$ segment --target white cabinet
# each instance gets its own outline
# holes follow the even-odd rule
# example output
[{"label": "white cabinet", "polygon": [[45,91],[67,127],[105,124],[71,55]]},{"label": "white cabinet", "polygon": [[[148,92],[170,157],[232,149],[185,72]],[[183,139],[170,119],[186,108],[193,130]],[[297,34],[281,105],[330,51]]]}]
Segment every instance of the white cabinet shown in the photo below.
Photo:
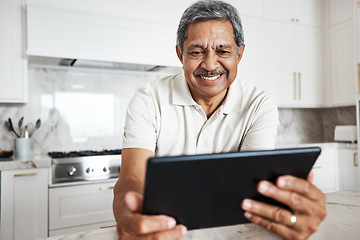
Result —
[{"label": "white cabinet", "polygon": [[27,101],[27,59],[24,52],[25,41],[23,13],[24,9],[22,0],[0,0],[0,51],[1,55],[0,60],[0,102],[17,103],[22,103]]},{"label": "white cabinet", "polygon": [[330,21],[329,25],[330,29],[330,83],[331,89],[330,106],[342,106],[355,105],[356,103],[357,88],[356,73],[356,56],[355,41],[354,12],[354,2],[351,0],[330,0],[329,5],[330,12],[329,15]]},{"label": "white cabinet", "polygon": [[333,147],[320,146],[322,150],[321,153],[313,167],[314,175],[314,180],[313,184],[325,193],[330,192],[334,192],[339,190],[338,172],[337,161],[337,148]]},{"label": "white cabinet", "polygon": [[47,237],[48,223],[48,169],[42,169],[10,170],[1,172],[1,206],[0,239],[9,240],[37,239]]},{"label": "white cabinet", "polygon": [[175,52],[177,25],[182,13],[191,1],[132,1],[106,1],[110,4],[103,3],[103,1],[88,1],[72,5],[74,1],[42,1],[28,0],[27,5],[27,55],[67,58],[72,58],[153,65],[182,66]]},{"label": "white cabinet", "polygon": [[321,21],[321,0],[267,0],[263,1],[264,5],[264,18],[266,19],[284,22],[293,22],[300,23],[306,25],[321,27],[322,26]]},{"label": "white cabinet", "polygon": [[262,19],[253,17],[242,17],[242,22],[245,34],[245,50],[241,61],[238,66],[238,78],[242,81],[244,81],[261,88],[264,88],[265,82],[263,70],[264,64],[263,53],[264,49],[263,42],[263,23]]},{"label": "white cabinet", "polygon": [[49,236],[54,236],[60,234],[71,233],[88,230],[98,229],[116,225],[112,210],[113,193],[112,189],[115,184],[116,180],[109,180],[111,181],[94,184],[87,184],[62,187],[54,187],[49,189]]},{"label": "white cabinet", "polygon": [[[277,0],[275,1],[264,1],[264,71],[266,90],[273,95],[279,107],[318,107],[324,104],[322,85],[323,87],[322,74],[322,34],[318,18],[321,14],[320,1],[299,1]],[[309,10],[306,14],[304,9]],[[307,19],[303,21],[300,19]]]},{"label": "white cabinet", "polygon": [[[360,63],[360,1],[358,0],[354,0],[357,1],[356,6],[355,18],[356,18],[355,24],[356,28],[356,36],[355,43],[357,50],[357,63]],[[360,75],[359,73],[359,79],[358,79],[360,82]],[[360,66],[359,69],[357,70],[360,70]]]},{"label": "white cabinet", "polygon": [[355,144],[333,143],[325,143],[323,144],[315,144],[309,146],[319,146],[322,150],[320,155],[313,167],[314,175],[314,180],[313,184],[325,193],[346,190],[358,188],[360,187],[360,173],[358,163],[357,150]]},{"label": "white cabinet", "polygon": [[354,7],[353,9],[354,4],[353,0],[329,0],[329,9],[330,21],[330,25],[338,24],[343,22],[348,21],[353,19],[353,13]]},{"label": "white cabinet", "polygon": [[239,13],[241,18],[245,17],[243,16],[249,17],[247,16],[263,18],[263,0],[229,0],[225,2],[227,2],[231,4],[235,7],[236,7]]},{"label": "white cabinet", "polygon": [[339,147],[338,152],[339,176],[339,186],[340,190],[346,190],[358,188],[360,187],[360,173],[358,163],[357,150],[355,149],[340,148]]}]

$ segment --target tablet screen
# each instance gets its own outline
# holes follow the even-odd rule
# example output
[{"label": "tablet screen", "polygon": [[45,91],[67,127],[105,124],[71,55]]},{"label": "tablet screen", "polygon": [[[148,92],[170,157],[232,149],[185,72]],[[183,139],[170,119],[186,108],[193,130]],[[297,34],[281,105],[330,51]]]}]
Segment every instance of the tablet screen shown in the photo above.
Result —
[{"label": "tablet screen", "polygon": [[285,175],[291,175],[306,179],[308,174],[320,153],[321,149],[317,147],[299,148],[243,152],[191,155],[164,157],[156,157],[148,159],[146,174],[143,208],[143,214],[163,214],[174,217],[178,223],[183,224],[189,229],[205,228],[239,224],[248,222],[241,207],[241,203],[244,198],[249,198],[288,208],[280,203],[259,194],[255,188],[260,180],[267,180],[274,183],[278,176]]}]

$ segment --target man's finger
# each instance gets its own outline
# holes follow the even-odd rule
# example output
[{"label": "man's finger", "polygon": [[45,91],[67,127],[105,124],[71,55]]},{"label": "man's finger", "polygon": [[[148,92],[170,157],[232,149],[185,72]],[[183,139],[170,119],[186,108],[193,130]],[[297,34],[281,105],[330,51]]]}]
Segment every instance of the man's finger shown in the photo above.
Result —
[{"label": "man's finger", "polygon": [[321,200],[325,200],[325,195],[316,187],[308,181],[303,179],[294,177],[292,176],[287,175],[285,176],[281,176],[277,179],[276,184],[276,186],[280,188],[289,191],[296,192],[312,200],[316,201]]},{"label": "man's finger", "polygon": [[154,236],[150,236],[153,238],[147,238],[150,239],[179,239],[185,235],[187,231],[186,227],[183,225],[177,225],[176,227],[170,230],[159,232],[154,234]]},{"label": "man's finger", "polygon": [[174,218],[163,215],[157,215],[153,216],[143,215],[139,213],[131,213],[125,217],[121,220],[121,228],[123,228],[125,232],[135,235],[155,233],[156,232],[167,230],[174,228],[176,226],[176,222]]},{"label": "man's finger", "polygon": [[318,211],[318,209],[316,209],[316,202],[299,193],[285,190],[281,189],[274,185],[270,182],[266,181],[261,181],[258,186],[258,191],[265,196],[269,197],[288,206],[289,207],[294,211],[306,212],[306,213],[310,214],[314,211]]},{"label": "man's finger", "polygon": [[135,212],[140,213],[142,210],[143,197],[138,193],[133,191],[130,191],[126,193],[125,198],[125,202],[127,206],[131,212]]},{"label": "man's finger", "polygon": [[245,213],[245,217],[249,219],[252,222],[263,227],[269,231],[274,233],[284,238],[285,239],[295,239],[296,233],[297,235],[296,231],[291,229],[284,225],[276,223],[252,213],[246,212]]},{"label": "man's finger", "polygon": [[315,175],[314,171],[312,170],[314,169],[311,169],[307,177],[307,181],[311,183],[313,183]]}]

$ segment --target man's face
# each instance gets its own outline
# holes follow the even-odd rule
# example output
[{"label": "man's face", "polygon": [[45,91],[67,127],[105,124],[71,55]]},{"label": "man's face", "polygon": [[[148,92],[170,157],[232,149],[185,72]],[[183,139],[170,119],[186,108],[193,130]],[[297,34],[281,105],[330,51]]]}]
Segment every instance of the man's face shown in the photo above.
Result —
[{"label": "man's face", "polygon": [[188,27],[187,32],[187,38],[183,44],[183,55],[177,46],[177,53],[179,58],[183,65],[185,77],[190,89],[192,95],[195,100],[201,99],[208,100],[216,96],[223,97],[225,96],[227,88],[232,84],[236,77],[237,71],[237,66],[241,59],[244,49],[244,44],[238,54],[237,50],[237,46],[234,39],[233,28],[230,22],[226,21],[221,21],[213,20],[193,24]]}]

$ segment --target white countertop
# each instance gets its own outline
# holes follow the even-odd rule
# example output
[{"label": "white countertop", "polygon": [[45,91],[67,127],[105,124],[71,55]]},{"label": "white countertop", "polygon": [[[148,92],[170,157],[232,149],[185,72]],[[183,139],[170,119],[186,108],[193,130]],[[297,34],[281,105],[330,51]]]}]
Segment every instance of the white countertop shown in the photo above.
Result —
[{"label": "white countertop", "polygon": [[316,146],[330,148],[330,147],[339,148],[353,149],[357,149],[357,143],[338,142],[312,142],[310,143],[280,143],[276,144],[276,148],[288,148],[307,147],[311,147]]},{"label": "white countertop", "polygon": [[[327,194],[327,217],[320,225],[318,231],[309,238],[313,240],[336,239],[358,239],[360,235],[360,189],[353,190],[337,192]],[[183,240],[203,239],[208,240],[229,239],[233,240],[240,239],[262,239],[267,240],[281,238],[254,224],[242,224],[233,226],[188,231]],[[95,230],[88,232],[83,232],[47,238],[49,240],[95,240],[99,239],[106,240],[117,240],[118,237],[115,226],[114,228]]]},{"label": "white countertop", "polygon": [[28,159],[23,159],[21,160],[13,158],[1,159],[0,164],[0,171],[9,170],[32,169],[30,168],[47,168],[51,166],[51,158],[47,155],[38,155],[32,157]]}]

